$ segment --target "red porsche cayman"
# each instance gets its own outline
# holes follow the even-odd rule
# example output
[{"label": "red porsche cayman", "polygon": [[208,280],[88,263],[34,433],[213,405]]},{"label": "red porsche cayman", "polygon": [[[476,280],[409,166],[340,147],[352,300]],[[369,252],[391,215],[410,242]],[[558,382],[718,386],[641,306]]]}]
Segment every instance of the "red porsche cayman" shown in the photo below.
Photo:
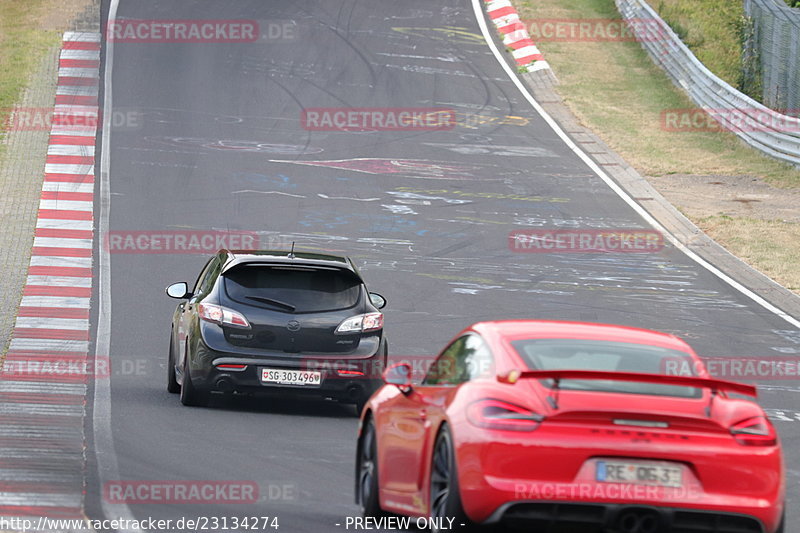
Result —
[{"label": "red porsche cayman", "polygon": [[420,385],[411,384],[411,365],[402,363],[390,367],[384,374],[385,385],[374,394],[363,410],[359,428],[356,467],[356,497],[366,517],[378,517],[390,512],[417,518],[434,530],[457,530],[482,524],[496,524],[538,532],[693,533],[783,533],[785,486],[782,454],[776,431],[759,406],[745,397],[757,395],[754,386],[712,379],[691,347],[673,335],[619,326],[548,321],[499,321],[478,323],[461,332],[436,358]]}]

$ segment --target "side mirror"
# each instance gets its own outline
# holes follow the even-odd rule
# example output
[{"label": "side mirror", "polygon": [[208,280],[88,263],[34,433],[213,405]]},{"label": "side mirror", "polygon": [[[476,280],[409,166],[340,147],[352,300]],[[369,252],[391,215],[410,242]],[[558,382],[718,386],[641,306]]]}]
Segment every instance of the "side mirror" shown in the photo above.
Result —
[{"label": "side mirror", "polygon": [[372,293],[372,291],[369,295],[372,305],[376,307],[377,309],[381,309],[386,306],[387,301],[383,296],[377,293]]},{"label": "side mirror", "polygon": [[382,377],[385,383],[397,386],[402,391],[406,393],[410,391],[412,387],[411,379],[412,373],[411,365],[407,363],[397,363],[387,368]]},{"label": "side mirror", "polygon": [[191,297],[191,293],[189,291],[187,282],[177,282],[179,283],[174,283],[168,286],[165,290],[166,293],[169,297],[177,299],[185,299]]}]

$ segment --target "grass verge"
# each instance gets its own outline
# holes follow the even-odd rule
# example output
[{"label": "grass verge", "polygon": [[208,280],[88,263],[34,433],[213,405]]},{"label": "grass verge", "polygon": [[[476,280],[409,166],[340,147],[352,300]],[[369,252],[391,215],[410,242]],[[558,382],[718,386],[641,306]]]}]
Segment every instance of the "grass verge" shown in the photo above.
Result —
[{"label": "grass verge", "polygon": [[[775,188],[800,189],[800,170],[769,158],[745,145],[732,133],[695,130],[667,131],[663,117],[671,110],[696,110],[695,106],[683,92],[675,87],[663,71],[653,63],[637,42],[578,41],[574,42],[537,42],[560,81],[557,90],[566,104],[582,124],[592,130],[645,177],[696,176],[700,179],[712,176],[722,181],[731,176],[746,176],[761,180]],[[772,267],[775,263],[795,264],[800,248],[800,239],[787,242],[780,222],[765,224],[758,236],[762,247],[774,251],[774,257],[752,252],[753,244],[746,246],[743,239],[733,239],[736,227],[741,224],[742,234],[748,234],[752,222],[739,217],[710,225],[713,219],[706,220],[709,230],[719,243],[763,272],[769,271],[777,282],[797,288],[796,278],[784,277],[789,269]],[[564,19],[576,21],[587,19],[618,19],[619,15],[613,0],[513,0],[523,20],[548,19]],[[718,0],[685,0],[706,6]],[[706,218],[723,213],[722,209],[703,213]],[[696,217],[692,221],[702,227],[701,220]],[[664,0],[676,3],[680,0]]]},{"label": "grass verge", "polygon": [[800,294],[800,272],[796,267],[800,262],[800,248],[797,243],[800,242],[800,224],[777,220],[764,220],[714,215],[702,218],[696,221],[701,229],[718,242],[723,242],[736,251],[737,256],[750,264],[758,265],[759,270],[773,279],[780,280],[785,287]]},{"label": "grass verge", "polygon": [[740,88],[742,83],[742,33],[744,29],[745,12],[742,2],[727,0],[651,0],[651,5],[707,68],[734,87]]},{"label": "grass verge", "polygon": [[[39,64],[47,50],[61,40],[61,30],[45,30],[41,28],[40,15],[45,8],[49,8],[56,3],[52,0],[0,0],[0,140],[5,137],[9,112],[18,101],[35,67]],[[5,145],[0,142],[0,157],[5,153]]]}]

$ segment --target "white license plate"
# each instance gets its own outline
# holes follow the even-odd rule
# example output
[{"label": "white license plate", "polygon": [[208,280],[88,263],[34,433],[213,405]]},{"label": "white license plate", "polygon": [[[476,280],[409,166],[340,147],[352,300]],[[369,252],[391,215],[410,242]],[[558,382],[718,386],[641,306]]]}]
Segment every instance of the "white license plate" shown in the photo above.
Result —
[{"label": "white license plate", "polygon": [[262,383],[285,385],[306,386],[319,386],[321,383],[322,373],[317,371],[310,371],[283,369],[265,368],[261,368],[261,379]]},{"label": "white license plate", "polygon": [[600,482],[637,484],[679,488],[683,487],[683,471],[681,467],[650,463],[640,463],[620,461],[598,461],[596,468],[596,480]]}]

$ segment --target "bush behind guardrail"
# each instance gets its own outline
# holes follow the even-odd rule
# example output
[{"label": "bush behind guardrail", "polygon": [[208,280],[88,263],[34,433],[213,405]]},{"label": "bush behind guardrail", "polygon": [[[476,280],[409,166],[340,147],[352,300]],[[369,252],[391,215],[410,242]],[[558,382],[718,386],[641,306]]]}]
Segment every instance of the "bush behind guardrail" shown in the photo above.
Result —
[{"label": "bush behind guardrail", "polygon": [[[644,31],[648,34],[639,35],[641,44],[656,63],[664,69],[676,85],[686,91],[696,105],[708,111],[719,110],[737,110],[755,123],[760,124],[758,128],[737,128],[735,123],[728,122],[725,113],[714,115],[723,127],[730,130],[748,144],[768,155],[800,167],[800,119],[782,114],[770,109],[734,88],[708,70],[694,55],[675,33],[644,0],[614,0],[621,15],[626,20],[651,21],[650,25],[632,24],[633,32]],[[653,28],[658,28],[657,38],[653,38]],[[773,124],[781,124],[777,129]]]}]

